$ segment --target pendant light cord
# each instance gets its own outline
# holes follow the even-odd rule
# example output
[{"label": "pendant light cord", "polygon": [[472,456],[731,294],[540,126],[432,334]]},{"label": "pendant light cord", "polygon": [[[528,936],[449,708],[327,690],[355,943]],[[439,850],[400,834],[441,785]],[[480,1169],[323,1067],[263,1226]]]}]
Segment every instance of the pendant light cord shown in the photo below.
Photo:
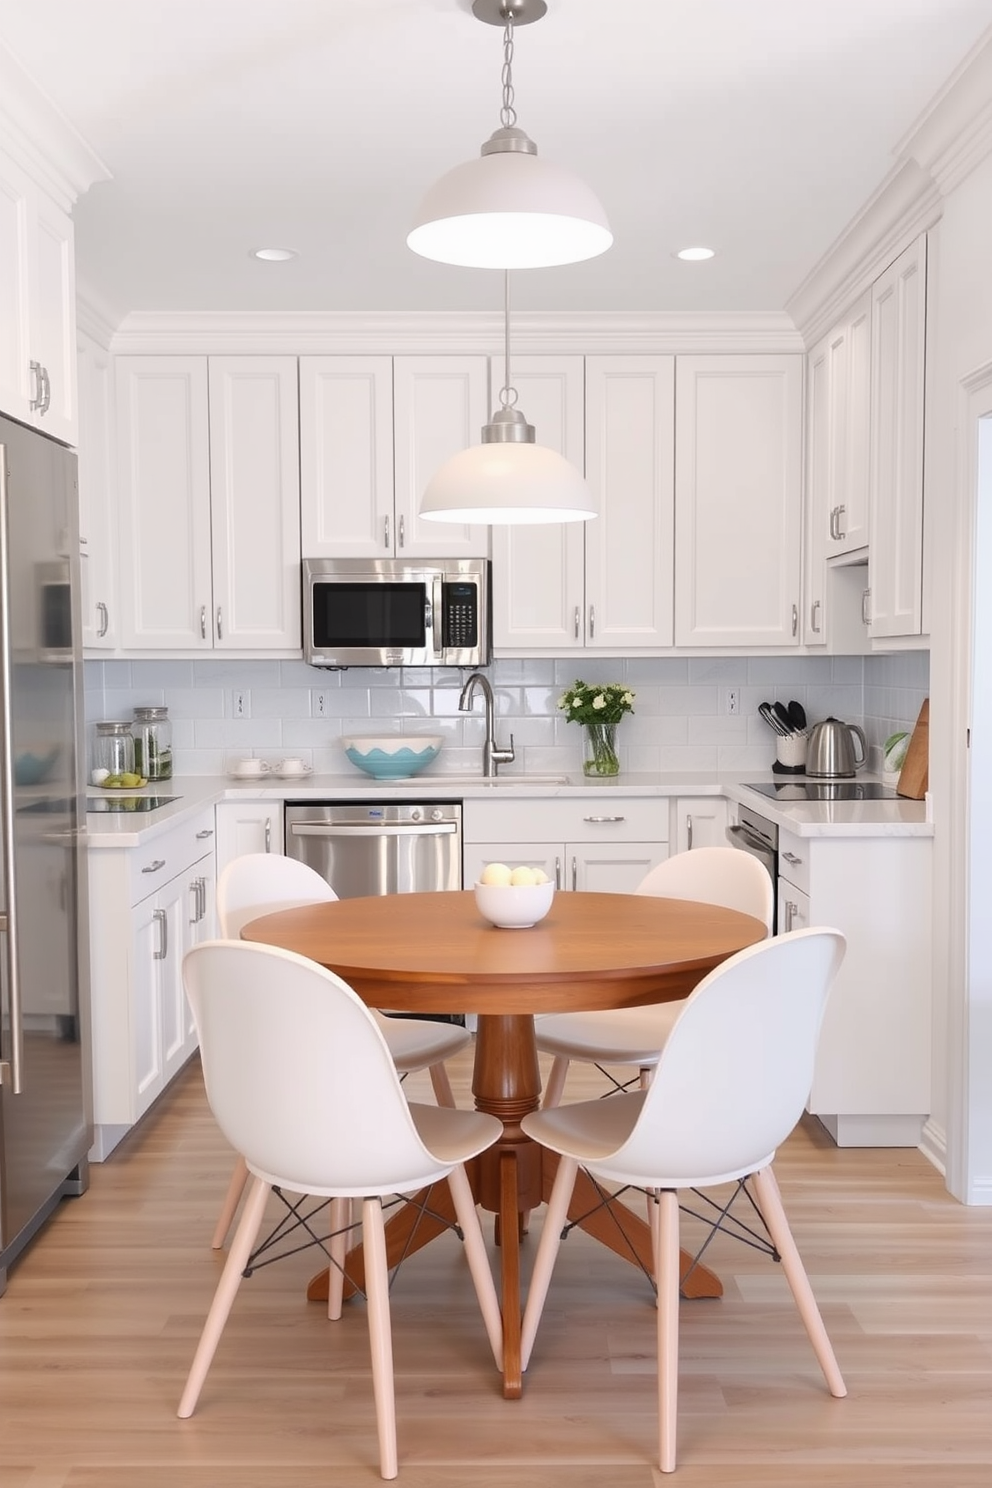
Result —
[{"label": "pendant light cord", "polygon": [[517,390],[511,385],[510,362],[510,270],[504,270],[504,369],[503,384],[499,395],[501,408],[508,409],[514,407],[517,401],[518,395]]}]

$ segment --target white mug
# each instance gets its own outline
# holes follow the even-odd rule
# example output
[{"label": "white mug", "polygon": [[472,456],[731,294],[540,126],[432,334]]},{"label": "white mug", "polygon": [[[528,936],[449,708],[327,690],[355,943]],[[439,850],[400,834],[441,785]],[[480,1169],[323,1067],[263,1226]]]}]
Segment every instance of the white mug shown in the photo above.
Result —
[{"label": "white mug", "polygon": [[305,761],[297,757],[288,757],[283,759],[278,767],[281,773],[286,774],[298,774],[305,773],[307,767]]},{"label": "white mug", "polygon": [[244,758],[236,761],[232,767],[232,773],[242,776],[252,776],[264,774],[268,767],[264,760],[253,758]]}]

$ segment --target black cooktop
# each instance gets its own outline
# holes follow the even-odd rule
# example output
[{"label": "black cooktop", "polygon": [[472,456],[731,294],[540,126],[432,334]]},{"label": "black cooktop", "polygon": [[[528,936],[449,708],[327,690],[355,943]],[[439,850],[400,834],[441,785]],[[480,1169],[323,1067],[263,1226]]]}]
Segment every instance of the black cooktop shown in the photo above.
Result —
[{"label": "black cooktop", "polygon": [[86,804],[87,812],[151,812],[178,798],[171,795],[149,795],[129,794],[125,792],[118,794],[108,792],[99,796],[88,796]]},{"label": "black cooktop", "polygon": [[803,779],[791,778],[787,780],[744,783],[745,787],[772,799],[819,801],[894,800],[899,797],[895,789],[877,782],[846,779]]}]

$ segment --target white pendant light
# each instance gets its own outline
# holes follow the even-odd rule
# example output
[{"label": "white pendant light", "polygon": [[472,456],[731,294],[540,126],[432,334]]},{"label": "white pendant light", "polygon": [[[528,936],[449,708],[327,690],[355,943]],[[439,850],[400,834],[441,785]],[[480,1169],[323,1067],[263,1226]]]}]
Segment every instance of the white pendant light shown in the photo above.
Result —
[{"label": "white pendant light", "polygon": [[589,520],[597,515],[596,505],[581,473],[558,452],[535,443],[535,430],[515,406],[517,395],[510,382],[510,312],[509,271],[505,272],[504,361],[504,385],[500,393],[500,407],[482,431],[482,444],[462,451],[447,461],[430,479],[421,502],[420,515],[428,520],[471,524],[539,524]]},{"label": "white pendant light", "polygon": [[407,239],[408,246],[423,257],[453,265],[488,268],[537,268],[580,262],[608,250],[614,240],[603,208],[590,187],[569,172],[538,159],[536,146],[516,123],[512,77],[513,27],[531,23],[546,14],[545,0],[474,0],[472,11],[480,21],[504,26],[503,97],[500,126],[483,146],[480,158],[453,168],[427,191]]}]

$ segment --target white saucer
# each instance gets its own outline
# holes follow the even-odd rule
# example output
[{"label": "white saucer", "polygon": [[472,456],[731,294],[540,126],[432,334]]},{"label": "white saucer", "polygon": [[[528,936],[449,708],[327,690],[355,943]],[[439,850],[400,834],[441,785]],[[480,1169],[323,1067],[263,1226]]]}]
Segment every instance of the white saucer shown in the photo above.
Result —
[{"label": "white saucer", "polygon": [[286,781],[298,779],[304,779],[313,773],[313,769],[310,765],[298,770],[283,771],[275,767],[272,773],[278,778]]},{"label": "white saucer", "polygon": [[232,767],[227,771],[229,778],[241,781],[248,781],[261,779],[270,773],[270,766],[264,761],[260,763],[260,768],[240,769],[236,766]]}]

